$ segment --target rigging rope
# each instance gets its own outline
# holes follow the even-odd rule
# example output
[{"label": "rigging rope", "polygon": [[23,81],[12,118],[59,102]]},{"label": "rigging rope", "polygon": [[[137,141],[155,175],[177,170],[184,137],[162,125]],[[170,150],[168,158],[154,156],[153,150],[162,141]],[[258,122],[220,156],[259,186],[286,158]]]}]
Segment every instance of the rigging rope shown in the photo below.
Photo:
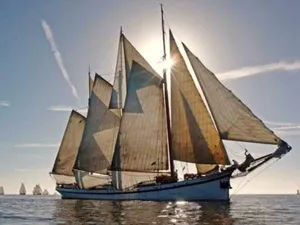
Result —
[{"label": "rigging rope", "polygon": [[[232,193],[232,195],[230,197],[231,200],[234,194],[235,195],[243,188],[251,181],[260,174],[269,168],[276,162],[280,159],[277,159],[274,161],[266,167],[263,168],[247,180],[244,184],[240,186],[239,184],[238,187],[234,193]],[[243,181],[245,180],[244,178]]]}]

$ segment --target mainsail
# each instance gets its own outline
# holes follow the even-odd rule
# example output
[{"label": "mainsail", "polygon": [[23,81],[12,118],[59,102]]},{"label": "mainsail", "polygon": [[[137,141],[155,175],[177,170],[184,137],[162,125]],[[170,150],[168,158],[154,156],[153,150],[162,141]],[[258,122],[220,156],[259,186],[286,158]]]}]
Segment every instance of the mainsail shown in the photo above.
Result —
[{"label": "mainsail", "polygon": [[162,79],[126,38],[122,33],[124,42],[124,52],[126,64],[126,68],[127,88],[124,108],[122,112],[122,116],[119,135],[111,170],[117,170],[143,172],[148,172],[168,169],[166,123],[162,83]]},{"label": "mainsail", "polygon": [[267,128],[259,118],[254,115],[250,109],[229,90],[223,85],[211,71],[207,69],[195,55],[183,44],[188,57],[207,102],[219,132],[222,139],[227,140],[241,141],[268,144],[278,144],[280,140],[271,130]]},{"label": "mainsail", "polygon": [[171,70],[171,108],[172,115],[171,119],[172,123],[172,147],[174,159],[187,162],[202,164],[230,164],[226,151],[218,133],[214,126],[213,122],[197,89],[171,32],[170,30],[170,45],[171,57],[173,64]]},{"label": "mainsail", "polygon": [[120,160],[119,167],[113,168],[115,170],[138,171],[149,171],[164,170],[168,169],[167,146],[166,126],[162,87],[162,79],[154,74],[151,73],[134,61],[128,82],[127,96],[120,127],[119,141],[116,152],[120,151]]},{"label": "mainsail", "polygon": [[90,172],[106,173],[108,167],[110,167],[112,159],[117,136],[119,130],[120,112],[118,109],[112,110],[108,109],[112,91],[112,86],[100,76],[96,74],[93,89],[90,98],[90,102],[85,126],[77,157],[74,168],[80,170]]},{"label": "mainsail", "polygon": [[73,110],[70,115],[68,123],[61,143],[52,171],[52,173],[58,184],[68,184],[76,182],[74,178],[72,172],[78,150],[81,140],[85,124],[85,117]]}]

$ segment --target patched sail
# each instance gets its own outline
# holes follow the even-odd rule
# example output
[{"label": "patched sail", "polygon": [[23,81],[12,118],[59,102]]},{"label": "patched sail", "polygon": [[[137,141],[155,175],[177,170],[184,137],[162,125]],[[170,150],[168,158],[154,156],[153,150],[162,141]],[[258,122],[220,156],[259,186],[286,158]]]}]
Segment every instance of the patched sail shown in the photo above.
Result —
[{"label": "patched sail", "polygon": [[172,128],[172,141],[173,159],[188,162],[202,164],[229,164],[229,160],[226,151],[217,131],[214,126],[213,122],[195,85],[182,56],[178,48],[171,32],[170,33],[170,45],[171,57],[173,64],[171,70],[171,110],[172,114],[171,118]]},{"label": "patched sail", "polygon": [[280,140],[272,131],[265,126],[263,122],[252,113],[250,109],[219,81],[213,73],[205,67],[197,57],[183,44],[186,52],[207,102],[218,130],[222,139],[226,140],[230,140],[250,142],[270,144],[278,144]]},{"label": "patched sail", "polygon": [[124,35],[121,33],[119,41],[118,53],[117,58],[117,64],[116,64],[114,80],[113,89],[111,96],[111,98],[109,108],[112,109],[120,109],[124,107],[126,95],[126,70],[125,66],[124,45]]},{"label": "patched sail", "polygon": [[111,110],[108,108],[112,91],[112,85],[96,74],[93,89],[90,98],[90,102],[84,132],[75,164],[74,169],[83,170],[83,171],[92,172],[106,173],[108,167],[110,167],[113,155],[116,140],[119,129],[120,117],[120,113],[119,109]]},{"label": "patched sail", "polygon": [[[57,155],[52,172],[54,174],[69,176],[74,176],[72,171],[78,151],[82,136],[85,125],[86,120],[84,116],[73,110],[70,115],[68,123]],[[75,178],[66,178],[65,181],[67,180],[71,181]]]},{"label": "patched sail", "polygon": [[[122,114],[122,118],[120,127],[119,140],[116,148],[112,170],[139,171],[149,171],[164,170],[168,169],[167,137],[166,130],[166,123],[162,85],[162,80],[156,73],[154,74],[135,61],[133,61],[131,70],[127,84],[127,93],[125,105]],[[142,62],[143,65],[147,64],[142,58],[138,58],[138,62]],[[127,52],[124,53],[127,57]]]}]

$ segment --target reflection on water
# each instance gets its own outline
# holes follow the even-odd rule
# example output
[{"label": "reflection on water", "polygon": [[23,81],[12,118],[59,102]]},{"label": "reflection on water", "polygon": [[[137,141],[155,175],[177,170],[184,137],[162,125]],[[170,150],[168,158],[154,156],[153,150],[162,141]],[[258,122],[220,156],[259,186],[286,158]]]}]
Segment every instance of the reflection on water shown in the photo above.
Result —
[{"label": "reflection on water", "polygon": [[54,216],[60,224],[111,224],[181,224],[216,224],[220,225],[225,224],[232,224],[233,220],[230,216],[230,204],[226,203],[218,203],[212,202],[208,203],[178,202],[154,202],[132,201],[124,201],[120,202],[110,201],[98,201],[66,200],[61,201],[56,201],[55,206]]},{"label": "reflection on water", "polygon": [[300,197],[294,196],[238,196],[233,199],[231,203],[213,202],[159,202],[125,201],[121,202],[111,201],[73,200],[62,200],[50,196],[46,197],[30,196],[0,196],[0,225],[28,224],[32,225],[57,224],[63,225],[72,224],[76,225],[89,224],[126,224],[130,225],[141,224],[183,224],[238,225],[258,225],[269,224],[273,225],[286,224],[300,224]]}]

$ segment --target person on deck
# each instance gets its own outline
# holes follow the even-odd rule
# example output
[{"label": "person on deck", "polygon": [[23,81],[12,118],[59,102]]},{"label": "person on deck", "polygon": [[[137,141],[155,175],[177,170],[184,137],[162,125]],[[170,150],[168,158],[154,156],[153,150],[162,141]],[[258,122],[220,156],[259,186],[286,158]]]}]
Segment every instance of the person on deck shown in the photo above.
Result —
[{"label": "person on deck", "polygon": [[251,154],[249,153],[247,149],[245,149],[245,154],[246,158],[245,160],[238,168],[241,172],[245,172],[248,167],[250,166],[251,162],[253,162],[255,160]]}]

